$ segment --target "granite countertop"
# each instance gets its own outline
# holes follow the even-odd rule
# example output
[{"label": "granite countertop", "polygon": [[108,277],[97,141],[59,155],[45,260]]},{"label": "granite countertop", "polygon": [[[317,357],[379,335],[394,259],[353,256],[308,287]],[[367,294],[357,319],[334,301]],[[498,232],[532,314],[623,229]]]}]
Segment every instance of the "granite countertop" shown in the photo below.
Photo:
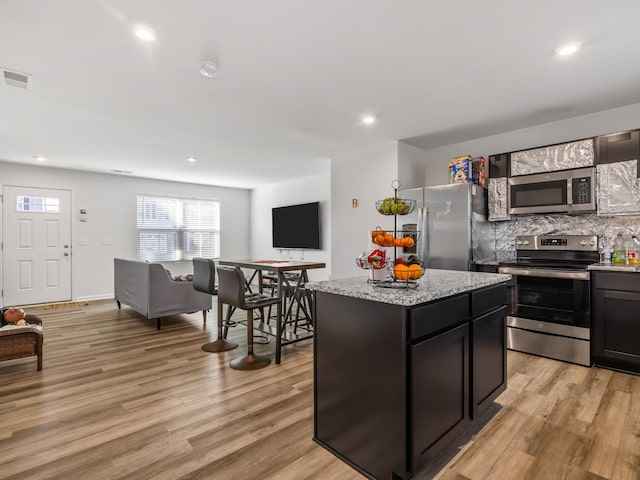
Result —
[{"label": "granite countertop", "polygon": [[607,264],[603,263],[598,263],[587,266],[588,271],[589,270],[626,272],[640,272],[640,265],[613,264],[611,263]]},{"label": "granite countertop", "polygon": [[426,269],[423,277],[419,279],[417,288],[411,289],[386,288],[369,284],[366,276],[306,283],[305,288],[328,293],[405,306],[411,306],[436,300],[457,294],[508,281],[512,275],[474,272],[430,269]]}]

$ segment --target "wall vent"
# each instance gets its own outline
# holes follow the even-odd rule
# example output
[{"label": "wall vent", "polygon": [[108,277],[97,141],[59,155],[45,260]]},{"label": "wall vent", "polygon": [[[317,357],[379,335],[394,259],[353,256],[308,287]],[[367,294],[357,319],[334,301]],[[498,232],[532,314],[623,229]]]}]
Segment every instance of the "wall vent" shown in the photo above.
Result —
[{"label": "wall vent", "polygon": [[1,68],[5,85],[12,86],[19,88],[28,89],[32,89],[32,76],[30,75],[14,71],[5,68]]}]

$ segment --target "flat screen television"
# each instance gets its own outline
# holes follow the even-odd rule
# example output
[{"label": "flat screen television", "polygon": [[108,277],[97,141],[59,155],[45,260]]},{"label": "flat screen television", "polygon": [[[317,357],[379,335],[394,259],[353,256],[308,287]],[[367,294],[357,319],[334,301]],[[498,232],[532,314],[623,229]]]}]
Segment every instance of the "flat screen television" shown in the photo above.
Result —
[{"label": "flat screen television", "polygon": [[319,210],[319,202],[310,203],[272,208],[272,232],[273,248],[279,248],[316,249],[320,249],[320,233]]}]

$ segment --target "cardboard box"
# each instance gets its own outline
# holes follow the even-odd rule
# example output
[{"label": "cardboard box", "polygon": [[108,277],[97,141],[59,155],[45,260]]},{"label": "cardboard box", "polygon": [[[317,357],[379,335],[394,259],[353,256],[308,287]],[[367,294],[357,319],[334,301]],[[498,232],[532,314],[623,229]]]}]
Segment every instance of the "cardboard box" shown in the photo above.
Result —
[{"label": "cardboard box", "polygon": [[466,155],[453,158],[449,164],[449,184],[460,183],[473,183],[484,188],[485,187],[486,163],[484,157],[479,157],[473,158],[469,155]]},{"label": "cardboard box", "polygon": [[484,157],[477,157],[472,159],[472,181],[477,185],[484,188],[486,187],[486,180],[485,182],[486,174],[486,161]]},{"label": "cardboard box", "polygon": [[458,183],[463,183],[472,182],[473,179],[472,174],[472,158],[468,155],[456,157],[449,162],[449,184]]}]

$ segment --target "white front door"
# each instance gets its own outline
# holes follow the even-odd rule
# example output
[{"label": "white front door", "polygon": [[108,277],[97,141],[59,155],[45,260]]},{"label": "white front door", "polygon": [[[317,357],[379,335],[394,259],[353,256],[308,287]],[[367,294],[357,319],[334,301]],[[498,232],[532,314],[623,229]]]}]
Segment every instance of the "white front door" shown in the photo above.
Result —
[{"label": "white front door", "polygon": [[71,192],[67,190],[48,189],[14,186],[3,186],[3,213],[2,218],[3,246],[2,257],[3,273],[3,304],[7,306],[54,302],[71,300]]}]

